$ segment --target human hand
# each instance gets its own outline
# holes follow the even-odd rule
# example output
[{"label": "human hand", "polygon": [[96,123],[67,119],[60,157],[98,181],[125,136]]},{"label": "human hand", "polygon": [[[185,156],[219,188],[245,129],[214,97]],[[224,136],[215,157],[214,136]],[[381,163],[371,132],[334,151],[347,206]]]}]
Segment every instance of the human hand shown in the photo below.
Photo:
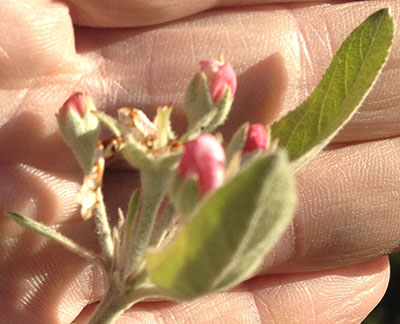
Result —
[{"label": "human hand", "polygon": [[[62,232],[90,248],[96,248],[94,226],[80,219],[74,198],[81,179],[81,173],[70,151],[62,141],[57,129],[54,114],[74,89],[92,94],[99,109],[110,111],[126,105],[144,108],[150,115],[158,104],[173,103],[176,125],[183,127],[181,108],[183,92],[196,69],[196,62],[222,52],[239,72],[239,85],[232,117],[225,130],[227,134],[245,119],[270,123],[286,111],[297,106],[317,84],[337,48],[355,26],[379,8],[390,6],[398,23],[400,11],[396,1],[362,1],[332,5],[264,4],[272,1],[257,1],[259,6],[232,6],[234,1],[219,1],[227,8],[189,15],[217,5],[216,1],[179,1],[173,6],[163,1],[150,5],[145,1],[114,1],[114,8],[104,9],[106,1],[73,1],[69,4],[74,22],[97,27],[133,27],[124,29],[73,27],[66,5],[45,0],[6,2],[1,5],[0,78],[1,117],[0,144],[3,153],[0,158],[0,210],[13,210],[45,223],[57,226]],[[388,265],[386,257],[374,259],[398,248],[397,203],[398,155],[394,148],[398,142],[399,100],[396,92],[400,82],[396,76],[400,54],[397,41],[385,70],[360,112],[335,140],[336,144],[312,161],[297,177],[300,203],[294,222],[266,260],[258,275],[232,291],[217,294],[192,303],[178,304],[167,302],[138,304],[121,318],[121,323],[221,323],[295,323],[359,323],[380,299],[388,281]],[[91,264],[0,216],[0,303],[2,307],[0,323],[84,323],[103,292],[102,274]],[[125,204],[137,180],[133,172],[116,168],[107,174],[105,189],[110,213]]]}]

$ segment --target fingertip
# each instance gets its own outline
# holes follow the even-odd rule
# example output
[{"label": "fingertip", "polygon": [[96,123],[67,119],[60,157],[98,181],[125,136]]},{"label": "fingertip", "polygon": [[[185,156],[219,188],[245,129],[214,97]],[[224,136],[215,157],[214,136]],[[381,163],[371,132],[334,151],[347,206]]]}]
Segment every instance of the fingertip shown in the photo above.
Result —
[{"label": "fingertip", "polygon": [[10,88],[18,85],[20,81],[25,81],[44,75],[53,74],[62,68],[62,64],[74,57],[75,53],[74,35],[72,22],[67,7],[60,3],[33,4],[17,1],[13,1],[4,6],[0,6],[0,69],[2,73],[0,75],[0,84],[2,88]]},{"label": "fingertip", "polygon": [[384,256],[370,261],[337,269],[299,274],[263,276],[250,280],[247,284],[249,290],[253,291],[258,310],[262,317],[273,318],[275,323],[330,323],[334,324],[341,323],[345,324],[361,322],[381,300],[385,292],[389,281],[390,271],[388,257]]}]

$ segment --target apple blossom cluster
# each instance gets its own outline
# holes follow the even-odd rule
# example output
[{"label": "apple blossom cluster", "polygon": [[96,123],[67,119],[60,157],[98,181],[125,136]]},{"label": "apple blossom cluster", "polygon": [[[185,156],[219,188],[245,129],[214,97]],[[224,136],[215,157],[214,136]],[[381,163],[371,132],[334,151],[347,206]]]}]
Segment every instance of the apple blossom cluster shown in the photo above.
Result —
[{"label": "apple blossom cluster", "polygon": [[[213,59],[200,61],[200,71],[195,77],[191,87],[187,93],[198,100],[192,100],[188,108],[208,103],[207,111],[208,119],[193,120],[192,127],[198,131],[182,137],[183,141],[176,140],[169,123],[169,119],[163,120],[164,128],[157,126],[169,108],[161,107],[155,121],[151,122],[143,112],[137,109],[123,108],[118,110],[118,122],[105,121],[93,114],[96,110],[90,97],[79,92],[73,93],[59,110],[58,119],[65,140],[75,153],[87,176],[84,182],[83,190],[85,198],[80,200],[83,206],[82,215],[84,219],[88,218],[88,209],[93,209],[96,199],[96,191],[99,186],[95,183],[100,183],[103,171],[101,167],[104,156],[106,151],[115,150],[121,150],[127,142],[134,140],[142,151],[148,151],[149,146],[154,146],[157,138],[165,138],[165,142],[158,146],[159,151],[171,145],[173,141],[176,148],[180,147],[181,155],[177,170],[183,183],[188,177],[195,177],[200,193],[206,193],[219,187],[224,183],[226,165],[225,150],[217,137],[208,132],[204,133],[198,129],[206,129],[214,122],[213,129],[222,124],[225,120],[214,119],[220,110],[229,110],[237,88],[237,77],[231,63]],[[242,155],[258,150],[266,150],[268,143],[266,128],[261,124],[246,125],[247,131],[241,151]],[[111,130],[120,129],[114,133],[118,136],[109,141],[109,147],[105,146],[98,138],[99,132],[99,120],[105,123]],[[133,167],[137,167],[138,163],[132,162]],[[92,179],[88,186],[88,178]],[[166,151],[171,151],[170,146]]]},{"label": "apple blossom cluster", "polygon": [[[237,88],[237,76],[231,64],[222,60],[211,59],[200,62],[200,68],[192,80],[185,94],[184,103],[188,126],[185,133],[176,135],[170,122],[173,107],[167,106],[158,107],[156,115],[152,121],[141,109],[124,107],[117,109],[117,119],[97,110],[90,96],[77,92],[72,93],[57,113],[58,124],[64,139],[75,155],[83,171],[83,181],[76,200],[80,207],[80,213],[83,220],[94,219],[101,250],[101,258],[43,225],[24,219],[24,225],[53,239],[72,251],[99,264],[109,275],[110,280],[107,294],[88,324],[113,323],[119,313],[133,303],[145,298],[156,297],[179,300],[188,300],[232,286],[250,274],[261,261],[259,255],[252,252],[246,268],[236,273],[227,273],[221,278],[225,283],[218,288],[209,287],[208,279],[195,271],[185,280],[181,275],[182,256],[188,262],[202,258],[202,248],[195,253],[186,250],[196,246],[195,242],[202,242],[204,249],[215,249],[215,245],[221,248],[226,240],[223,235],[214,230],[208,231],[208,226],[220,224],[219,230],[240,234],[235,227],[229,230],[229,224],[235,224],[241,230],[250,229],[250,221],[263,222],[261,215],[266,213],[265,205],[276,203],[275,195],[280,192],[279,187],[290,191],[286,205],[279,204],[268,212],[275,216],[275,209],[290,216],[294,209],[293,182],[286,170],[288,161],[285,154],[271,141],[269,128],[261,124],[243,123],[226,144],[217,128],[227,121]],[[126,213],[119,209],[120,219],[118,226],[111,227],[102,193],[103,175],[109,158],[117,154],[123,157],[140,175],[141,187],[132,193]],[[238,237],[226,247],[227,251],[208,262],[222,262],[220,266],[214,266],[214,270],[228,262],[234,262],[242,258],[224,260],[231,252],[249,248],[236,246],[246,242]],[[268,226],[270,232],[279,235],[290,218],[285,217]],[[268,236],[260,235],[254,240],[264,251],[270,243]],[[111,138],[101,140],[100,131],[103,125],[113,134]],[[171,277],[166,284],[164,276],[169,273]],[[206,239],[207,235],[216,235],[214,239]],[[19,216],[12,214],[18,222]],[[273,186],[274,193],[268,193]],[[179,273],[170,273],[171,269]]]}]

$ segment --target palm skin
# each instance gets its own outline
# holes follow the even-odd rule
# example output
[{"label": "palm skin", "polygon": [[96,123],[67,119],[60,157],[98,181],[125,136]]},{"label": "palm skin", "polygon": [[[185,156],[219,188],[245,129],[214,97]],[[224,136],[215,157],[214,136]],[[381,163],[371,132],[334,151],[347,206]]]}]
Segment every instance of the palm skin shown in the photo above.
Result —
[{"label": "palm skin", "polygon": [[[335,52],[349,33],[370,14],[380,8],[390,6],[396,21],[400,23],[400,8],[397,0],[345,1],[332,5],[319,3],[275,4],[270,1],[194,1],[190,0],[172,1],[84,1],[74,0],[64,3],[47,0],[0,1],[0,45],[0,148],[0,210],[12,210],[51,225],[87,247],[97,249],[93,224],[80,219],[74,198],[81,179],[79,167],[58,133],[54,114],[74,89],[91,93],[99,109],[113,113],[117,107],[129,106],[142,108],[151,115],[157,105],[173,103],[176,129],[184,129],[182,106],[184,89],[197,69],[196,62],[223,53],[238,71],[239,86],[231,119],[223,131],[228,134],[245,120],[270,123],[303,101],[317,84]],[[400,100],[398,94],[400,79],[397,75],[400,59],[400,43],[396,40],[389,61],[374,89],[357,115],[336,138],[333,144],[297,174],[299,206],[293,222],[283,237],[270,253],[256,276],[231,291],[212,295],[191,303],[152,302],[138,304],[121,318],[121,323],[360,323],[381,298],[387,285],[389,274],[388,257],[381,256],[398,249],[400,229],[397,219],[398,203],[399,153],[395,148],[399,144]],[[104,291],[103,277],[95,266],[13,223],[0,213],[0,323],[85,323]],[[107,174],[104,188],[110,215],[115,218],[118,205],[124,208],[131,190],[138,184],[136,173],[116,164]]]}]

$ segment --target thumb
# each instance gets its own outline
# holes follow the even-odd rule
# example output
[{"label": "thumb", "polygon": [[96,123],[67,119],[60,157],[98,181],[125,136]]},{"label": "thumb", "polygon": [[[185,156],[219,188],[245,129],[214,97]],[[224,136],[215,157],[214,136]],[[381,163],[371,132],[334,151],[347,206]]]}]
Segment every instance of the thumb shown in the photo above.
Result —
[{"label": "thumb", "polygon": [[3,1],[0,6],[0,72],[0,87],[5,89],[26,87],[39,76],[44,76],[58,73],[66,68],[65,63],[75,57],[75,49],[73,27],[68,8],[60,3],[51,1],[30,1],[26,0],[20,1]]}]

